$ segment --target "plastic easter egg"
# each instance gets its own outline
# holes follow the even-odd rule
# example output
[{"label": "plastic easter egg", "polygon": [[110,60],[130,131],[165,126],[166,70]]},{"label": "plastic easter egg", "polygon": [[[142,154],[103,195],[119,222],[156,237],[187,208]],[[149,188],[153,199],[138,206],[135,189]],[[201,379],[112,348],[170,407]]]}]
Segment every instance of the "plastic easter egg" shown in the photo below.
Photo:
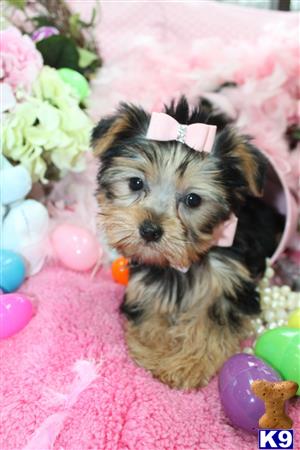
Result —
[{"label": "plastic easter egg", "polygon": [[23,256],[28,264],[28,275],[33,275],[39,271],[43,264],[47,254],[47,241],[49,221],[48,211],[41,203],[34,200],[28,199],[13,207],[4,219],[2,228],[3,234],[3,246],[11,250],[15,251]]},{"label": "plastic easter egg", "polygon": [[48,231],[49,218],[47,209],[39,201],[28,199],[11,208],[4,221],[3,226],[3,240],[5,248],[16,249],[20,248],[21,246],[32,242],[35,238],[39,238],[41,234],[43,234]]},{"label": "plastic easter egg", "polygon": [[16,293],[12,294],[0,294],[0,339],[8,338],[23,329],[30,320],[33,314],[33,309],[31,303],[26,296],[19,294]]},{"label": "plastic easter egg", "polygon": [[28,194],[31,189],[32,184],[30,175],[26,168],[20,165],[8,168],[1,170],[0,175],[3,188],[1,194],[1,200],[2,204],[7,205],[16,201],[24,198]]},{"label": "plastic easter egg", "polygon": [[89,85],[85,77],[78,72],[72,69],[66,68],[57,69],[60,76],[64,82],[72,87],[78,96],[81,102],[83,100],[89,95],[90,91]]},{"label": "plastic easter egg", "polygon": [[4,249],[0,249],[0,288],[5,292],[11,292],[16,290],[23,283],[25,276],[26,269],[24,261],[22,257],[16,253],[10,250]]},{"label": "plastic easter egg", "polygon": [[58,35],[59,33],[58,29],[54,27],[50,26],[44,26],[39,28],[32,33],[31,37],[34,42],[38,42],[44,39],[46,39],[54,35]]},{"label": "plastic easter egg", "polygon": [[112,264],[112,275],[114,280],[119,283],[125,285],[127,285],[129,280],[129,270],[128,261],[127,259],[123,257],[118,257]]},{"label": "plastic easter egg", "polygon": [[54,231],[52,235],[52,244],[56,255],[65,266],[76,271],[83,271],[91,269],[96,263],[101,255],[101,250],[98,242],[95,236],[88,230],[81,227],[70,224],[60,224]]},{"label": "plastic easter egg", "polygon": [[292,328],[296,328],[300,329],[300,308],[299,308],[292,312],[288,318],[288,326]]},{"label": "plastic easter egg", "polygon": [[259,418],[264,414],[264,403],[253,394],[251,388],[251,384],[254,380],[263,379],[269,381],[279,381],[280,377],[278,373],[257,357],[243,353],[235,355],[225,362],[219,374],[219,391],[221,403],[226,414],[232,423],[236,426],[253,433],[258,429],[258,424]]},{"label": "plastic easter egg", "polygon": [[[258,338],[255,347],[255,354],[269,364],[280,373],[283,379],[293,381],[300,385],[300,329],[284,327],[272,329],[267,331]],[[297,393],[297,395],[300,395],[300,387]]]}]

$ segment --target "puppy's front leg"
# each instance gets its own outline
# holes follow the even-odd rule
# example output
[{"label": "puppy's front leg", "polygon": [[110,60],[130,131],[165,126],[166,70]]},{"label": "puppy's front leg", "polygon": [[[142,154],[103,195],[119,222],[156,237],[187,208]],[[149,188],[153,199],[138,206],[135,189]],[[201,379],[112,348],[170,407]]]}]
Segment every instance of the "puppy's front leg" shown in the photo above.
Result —
[{"label": "puppy's front leg", "polygon": [[127,321],[126,328],[126,338],[130,355],[135,360],[137,364],[151,371],[153,376],[172,387],[189,389],[204,386],[231,355],[238,351],[241,337],[241,332],[235,332],[226,325],[218,323],[211,314],[197,314],[197,310],[191,310],[177,317],[176,323],[172,323],[167,315],[156,314],[140,322]]}]

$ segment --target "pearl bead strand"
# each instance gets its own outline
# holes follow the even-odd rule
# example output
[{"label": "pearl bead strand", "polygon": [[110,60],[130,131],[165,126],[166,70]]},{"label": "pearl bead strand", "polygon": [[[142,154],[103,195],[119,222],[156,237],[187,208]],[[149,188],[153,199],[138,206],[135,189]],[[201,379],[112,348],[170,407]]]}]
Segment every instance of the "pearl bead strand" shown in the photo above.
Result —
[{"label": "pearl bead strand", "polygon": [[[258,318],[252,320],[252,323],[256,337],[262,334],[267,330],[287,325],[287,321],[288,317],[295,309],[300,308],[300,292],[293,292],[288,285],[276,286],[271,286],[271,279],[274,277],[275,273],[269,262],[267,262],[267,268],[263,278],[260,282],[257,289],[260,295],[261,307],[262,312]],[[249,347],[245,347],[243,351],[247,353],[253,353],[253,348]]]}]

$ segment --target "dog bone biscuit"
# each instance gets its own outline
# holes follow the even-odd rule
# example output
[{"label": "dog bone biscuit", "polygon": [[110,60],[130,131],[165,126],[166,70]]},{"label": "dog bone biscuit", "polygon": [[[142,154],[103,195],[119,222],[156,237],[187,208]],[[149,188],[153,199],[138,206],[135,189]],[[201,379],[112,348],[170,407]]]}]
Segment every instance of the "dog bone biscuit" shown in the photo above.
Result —
[{"label": "dog bone biscuit", "polygon": [[293,423],[292,419],[285,413],[285,402],[296,394],[298,387],[298,383],[291,381],[271,382],[264,380],[256,380],[252,382],[251,388],[254,394],[265,403],[265,413],[259,420],[259,428],[266,429],[289,429],[292,427]]}]

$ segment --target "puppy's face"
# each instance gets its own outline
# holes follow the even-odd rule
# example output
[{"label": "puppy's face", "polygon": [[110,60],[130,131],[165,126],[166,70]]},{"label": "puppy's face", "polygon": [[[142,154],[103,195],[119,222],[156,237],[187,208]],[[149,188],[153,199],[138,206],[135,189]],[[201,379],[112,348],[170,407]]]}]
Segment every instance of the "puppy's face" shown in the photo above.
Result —
[{"label": "puppy's face", "polygon": [[[184,268],[189,266],[210,248],[214,239],[216,227],[229,217],[234,201],[234,197],[228,177],[228,166],[217,150],[209,154],[192,150],[185,145],[175,141],[169,142],[148,141],[145,137],[150,117],[140,109],[124,106],[114,118],[102,121],[95,130],[93,136],[95,151],[100,156],[101,164],[98,178],[99,184],[98,200],[100,204],[102,221],[110,244],[123,254],[140,262]],[[240,188],[246,187],[239,174]],[[236,176],[240,171],[232,166]],[[235,201],[242,194],[236,192]],[[249,157],[248,166],[252,165]],[[242,143],[234,142],[237,146]]]}]

